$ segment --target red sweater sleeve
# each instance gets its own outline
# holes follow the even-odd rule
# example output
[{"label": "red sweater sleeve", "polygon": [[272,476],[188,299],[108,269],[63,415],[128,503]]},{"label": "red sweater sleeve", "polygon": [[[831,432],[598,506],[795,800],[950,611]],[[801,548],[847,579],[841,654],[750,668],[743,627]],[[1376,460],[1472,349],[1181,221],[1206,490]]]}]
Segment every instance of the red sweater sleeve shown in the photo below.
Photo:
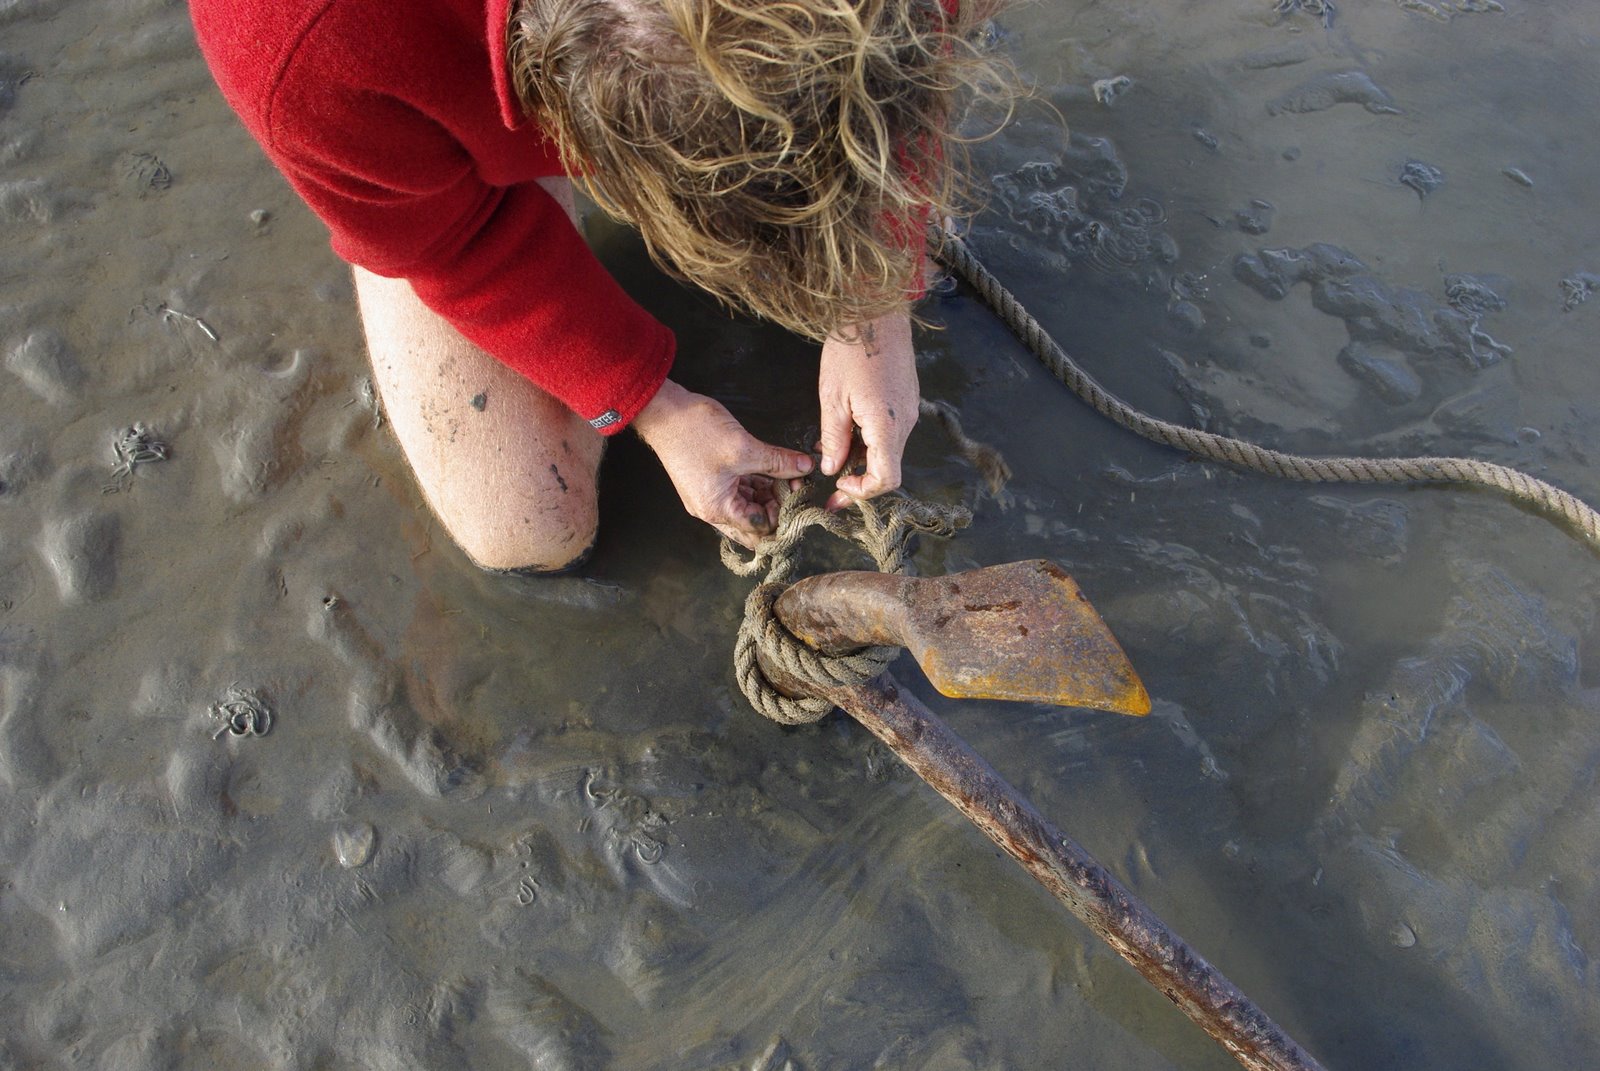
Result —
[{"label": "red sweater sleeve", "polygon": [[500,165],[473,157],[467,127],[480,117],[462,111],[459,98],[474,91],[493,101],[489,87],[459,84],[483,73],[451,48],[409,51],[382,37],[406,5],[335,3],[311,12],[304,25],[292,28],[280,49],[252,47],[220,27],[210,34],[196,6],[201,41],[225,94],[295,190],[330,228],[335,253],[380,275],[408,279],[420,298],[472,341],[555,396],[605,434],[626,426],[655,394],[673,362],[672,334],[631,301],[596,259],[557,202],[531,181],[491,185],[480,172]]}]

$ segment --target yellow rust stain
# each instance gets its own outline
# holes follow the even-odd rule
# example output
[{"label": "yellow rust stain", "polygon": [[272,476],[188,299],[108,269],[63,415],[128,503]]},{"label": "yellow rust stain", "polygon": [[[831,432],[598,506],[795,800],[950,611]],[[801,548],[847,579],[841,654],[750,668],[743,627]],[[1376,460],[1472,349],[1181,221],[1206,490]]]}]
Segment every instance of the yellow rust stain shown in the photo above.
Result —
[{"label": "yellow rust stain", "polygon": [[1021,660],[989,672],[975,672],[949,667],[937,653],[929,652],[924,658],[922,667],[930,682],[947,697],[1043,702],[1143,717],[1151,711],[1151,701],[1145,687],[1125,657],[1107,660],[1104,653],[1097,654],[1094,665],[1061,665],[1059,660],[1046,658]]}]

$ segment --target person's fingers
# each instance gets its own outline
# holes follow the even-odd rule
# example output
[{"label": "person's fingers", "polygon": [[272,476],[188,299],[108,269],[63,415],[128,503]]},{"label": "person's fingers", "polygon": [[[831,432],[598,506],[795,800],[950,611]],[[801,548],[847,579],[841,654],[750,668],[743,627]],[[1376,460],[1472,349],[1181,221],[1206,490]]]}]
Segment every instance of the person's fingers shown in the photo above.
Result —
[{"label": "person's fingers", "polygon": [[711,526],[722,535],[731,541],[748,549],[755,550],[759,542],[759,538],[753,534],[731,525],[714,523]]},{"label": "person's fingers", "polygon": [[818,447],[822,455],[821,470],[824,475],[833,476],[843,468],[848,458],[854,437],[855,424],[848,406],[844,402],[824,400],[821,407],[821,421]]},{"label": "person's fingers", "polygon": [[765,507],[769,505],[776,507],[779,501],[779,488],[787,485],[789,481],[780,482],[769,477],[756,475],[747,478],[748,482],[740,491],[753,502]]},{"label": "person's fingers", "polygon": [[750,437],[739,459],[738,467],[745,473],[780,478],[796,478],[805,476],[812,471],[813,461],[808,454],[771,445]]},{"label": "person's fingers", "polygon": [[708,521],[720,530],[728,529],[739,532],[738,541],[744,545],[752,547],[775,528],[777,520],[777,506],[771,487],[771,478],[757,475],[738,478],[732,488],[732,493],[712,511]]},{"label": "person's fingers", "polygon": [[759,511],[763,516],[763,524],[758,526],[763,533],[769,534],[777,528],[780,512],[780,504],[777,491],[778,484],[770,477],[755,475],[741,478],[738,492],[742,499],[751,504],[744,512],[752,515]]},{"label": "person's fingers", "polygon": [[742,545],[753,548],[765,535],[769,534],[775,522],[775,517],[769,513],[766,503],[757,497],[736,489],[711,511],[707,521],[720,531]]},{"label": "person's fingers", "polygon": [[842,470],[840,481],[836,481],[836,489],[825,502],[824,507],[828,512],[835,512],[848,506],[857,496],[838,490],[839,483],[852,477],[859,479],[865,474],[867,448],[858,441],[853,446],[850,454]]},{"label": "person's fingers", "polygon": [[849,474],[841,477],[836,484],[838,490],[854,498],[869,499],[899,487],[901,482],[901,456],[904,441],[895,436],[874,434],[879,430],[873,427],[863,431],[863,439],[866,444],[866,469],[864,475]]},{"label": "person's fingers", "polygon": [[743,496],[731,506],[729,513],[723,522],[739,529],[749,536],[759,538],[771,530],[772,522],[765,504]]}]

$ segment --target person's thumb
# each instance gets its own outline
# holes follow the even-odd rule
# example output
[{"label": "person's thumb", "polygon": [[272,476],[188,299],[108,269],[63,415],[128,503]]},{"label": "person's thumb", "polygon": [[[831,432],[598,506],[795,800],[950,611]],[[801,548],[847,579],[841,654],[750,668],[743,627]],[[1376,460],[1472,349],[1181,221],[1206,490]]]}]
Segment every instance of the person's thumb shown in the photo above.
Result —
[{"label": "person's thumb", "polygon": [[789,479],[801,477],[810,473],[813,467],[812,458],[807,454],[771,445],[752,438],[747,445],[742,467],[745,474],[756,474]]}]

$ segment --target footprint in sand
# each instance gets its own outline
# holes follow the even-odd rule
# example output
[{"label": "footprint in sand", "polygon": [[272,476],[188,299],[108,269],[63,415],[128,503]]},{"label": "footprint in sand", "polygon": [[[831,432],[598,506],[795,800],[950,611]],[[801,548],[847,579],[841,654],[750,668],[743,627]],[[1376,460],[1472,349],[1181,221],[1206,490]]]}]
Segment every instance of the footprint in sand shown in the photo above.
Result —
[{"label": "footprint in sand", "polygon": [[66,605],[97,601],[107,596],[115,586],[121,538],[121,524],[117,514],[102,509],[95,508],[46,521],[38,541],[38,550],[56,580],[61,600]]},{"label": "footprint in sand", "polygon": [[33,393],[53,405],[66,405],[78,399],[87,376],[76,355],[63,337],[53,329],[41,328],[32,331],[9,346],[5,355],[5,367]]},{"label": "footprint in sand", "polygon": [[315,601],[307,619],[310,637],[326,644],[348,673],[350,682],[349,718],[353,727],[367,734],[380,752],[390,760],[418,790],[432,796],[469,797],[482,790],[476,768],[466,759],[455,752],[435,726],[426,722],[413,703],[405,674],[383,652],[378,642],[359,620],[351,606],[336,597],[328,596]]}]

